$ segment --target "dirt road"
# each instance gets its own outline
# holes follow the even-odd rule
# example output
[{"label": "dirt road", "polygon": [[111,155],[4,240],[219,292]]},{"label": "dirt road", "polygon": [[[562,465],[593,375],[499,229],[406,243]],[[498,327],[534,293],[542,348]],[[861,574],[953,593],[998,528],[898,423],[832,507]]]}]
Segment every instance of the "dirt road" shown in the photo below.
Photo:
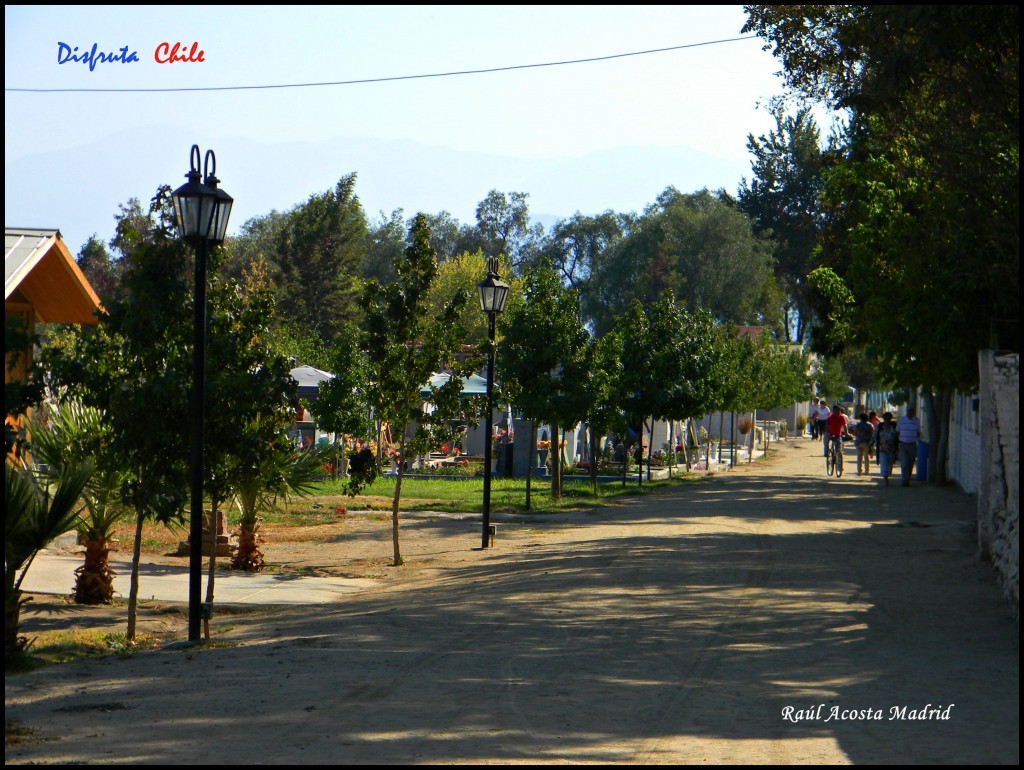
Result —
[{"label": "dirt road", "polygon": [[973,534],[974,500],[951,489],[890,486],[849,473],[840,480],[825,478],[819,445],[796,439],[768,459],[684,489],[639,499],[589,515],[555,516],[501,527],[496,549],[478,552],[478,521],[425,522],[416,547],[405,552],[412,568],[381,580],[378,587],[337,605],[293,608],[231,617],[230,647],[157,652],[64,665],[6,679],[6,716],[35,732],[6,751],[6,763],[569,763],[698,763],[1017,764],[1019,755],[1019,630],[989,567],[976,559]]}]

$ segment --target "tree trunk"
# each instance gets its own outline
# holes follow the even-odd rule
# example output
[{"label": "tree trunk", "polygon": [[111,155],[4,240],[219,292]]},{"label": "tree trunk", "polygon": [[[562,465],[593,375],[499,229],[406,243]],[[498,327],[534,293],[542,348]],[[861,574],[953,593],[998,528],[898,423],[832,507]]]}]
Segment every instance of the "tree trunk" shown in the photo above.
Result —
[{"label": "tree trunk", "polygon": [[261,572],[265,566],[265,558],[259,547],[259,535],[257,529],[242,525],[239,530],[237,551],[231,563],[232,568],[249,572]]},{"label": "tree trunk", "polygon": [[532,490],[533,464],[536,459],[537,433],[536,421],[531,420],[530,443],[530,458],[528,465],[526,483],[526,491],[525,506],[527,511],[531,510],[532,502],[531,494]]},{"label": "tree trunk", "polygon": [[952,397],[948,391],[940,391],[936,393],[929,391],[924,396],[926,418],[928,423],[929,449],[927,472],[928,481],[940,486],[947,484],[946,460],[948,453],[949,431],[949,420]]},{"label": "tree trunk", "polygon": [[[216,561],[217,551],[219,502],[211,499],[210,536],[210,549],[208,565],[208,573],[205,604],[212,609],[214,598]],[[210,639],[209,628],[210,615],[204,613],[204,634],[206,639]]]},{"label": "tree trunk", "polygon": [[628,428],[626,437],[620,439],[622,442],[623,448],[622,477],[622,486],[625,487],[627,483],[629,454],[628,433]]},{"label": "tree trunk", "polygon": [[[139,572],[141,556],[141,547],[142,531],[145,510],[141,507],[136,507],[136,523],[133,550],[128,609],[128,623],[126,637],[129,642],[134,642],[136,634],[137,606],[139,591]],[[194,547],[200,547],[200,544],[190,544]]]},{"label": "tree trunk", "polygon": [[[718,465],[721,466],[722,460],[722,447],[724,436],[724,412],[720,412],[720,427],[719,432],[718,455],[717,459],[718,461]],[[711,419],[709,416],[709,434],[710,432],[710,427]]]},{"label": "tree trunk", "polygon": [[589,454],[590,466],[590,475],[592,483],[592,487],[595,497],[597,493],[597,485],[598,467],[600,459],[599,454],[599,446],[598,448],[599,438],[594,430],[591,426],[588,430],[588,437],[590,450]]},{"label": "tree trunk", "polygon": [[655,419],[652,415],[648,432],[649,438],[647,457],[647,481],[651,482],[651,475],[652,459],[654,439],[653,432]]},{"label": "tree trunk", "polygon": [[99,537],[86,542],[85,547],[84,563],[76,569],[75,603],[93,605],[111,603],[114,593],[113,581],[115,574],[110,568],[108,542],[106,538]]},{"label": "tree trunk", "polygon": [[[399,534],[399,513],[401,494],[401,488],[404,471],[405,461],[405,426],[403,426],[402,434],[403,438],[399,455],[398,470],[397,474],[395,491],[393,501],[392,516],[393,566],[399,566],[403,564],[403,560],[400,553]],[[487,437],[488,442],[491,437]]]},{"label": "tree trunk", "polygon": [[[669,479],[673,478],[673,470],[675,462],[675,449],[677,442],[675,434],[675,429],[676,421],[672,418],[669,422],[669,430],[667,455],[668,459]],[[683,430],[685,435],[685,424]]]},{"label": "tree trunk", "polygon": [[[20,612],[23,605],[28,600],[20,589],[20,582],[17,578],[17,571],[13,569],[7,569],[5,564],[5,665],[15,662],[20,657],[28,643],[26,639],[17,637],[20,626]],[[22,569],[22,576],[26,570]]]},{"label": "tree trunk", "polygon": [[642,487],[643,477],[643,463],[644,459],[643,448],[643,436],[645,428],[644,420],[641,420],[640,429],[637,440],[637,446],[635,450],[635,457],[638,467],[638,487]]},{"label": "tree trunk", "polygon": [[736,423],[736,412],[734,411],[731,415],[731,427],[730,450],[730,467],[735,467],[735,445]]},{"label": "tree trunk", "polygon": [[552,469],[551,492],[552,499],[557,500],[561,498],[562,487],[561,480],[561,451],[560,428],[556,423],[552,423],[552,432],[551,451],[553,454]]},{"label": "tree trunk", "polygon": [[752,456],[756,439],[756,422],[754,418],[756,413],[752,412],[751,417],[749,435],[750,433],[750,440],[748,454],[748,463],[752,462]]}]

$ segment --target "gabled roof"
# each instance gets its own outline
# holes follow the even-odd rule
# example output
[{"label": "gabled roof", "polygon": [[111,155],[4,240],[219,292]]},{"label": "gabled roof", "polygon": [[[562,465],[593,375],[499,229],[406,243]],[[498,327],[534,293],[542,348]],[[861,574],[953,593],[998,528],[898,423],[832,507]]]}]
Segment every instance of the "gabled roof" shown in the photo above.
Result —
[{"label": "gabled roof", "polygon": [[94,311],[101,306],[98,297],[65,245],[57,229],[5,228],[5,301],[23,301],[34,307],[38,321],[49,323],[96,323]]},{"label": "gabled roof", "polygon": [[[462,378],[463,385],[461,393],[462,396],[486,395],[486,380],[482,377],[476,374],[472,374],[467,377]],[[448,373],[434,373],[428,383],[421,388],[421,396],[427,398],[430,396],[432,389],[439,388],[446,384],[452,376]]]},{"label": "gabled roof", "polygon": [[315,399],[319,396],[319,387],[320,383],[333,378],[333,374],[307,365],[303,365],[290,370],[291,376],[295,379],[298,384],[298,395],[300,398]]}]

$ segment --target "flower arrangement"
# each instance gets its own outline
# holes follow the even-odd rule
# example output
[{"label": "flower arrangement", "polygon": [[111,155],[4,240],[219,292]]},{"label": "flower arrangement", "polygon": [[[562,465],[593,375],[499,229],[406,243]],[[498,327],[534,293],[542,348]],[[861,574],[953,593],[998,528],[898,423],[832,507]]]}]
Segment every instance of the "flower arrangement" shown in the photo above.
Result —
[{"label": "flower arrangement", "polygon": [[492,436],[492,450],[497,451],[502,444],[514,441],[514,433],[503,429],[495,432]]},{"label": "flower arrangement", "polygon": [[[537,443],[537,450],[549,450],[551,447],[551,442],[547,440],[539,440]],[[559,444],[559,448],[566,448],[566,441],[562,440]]]}]

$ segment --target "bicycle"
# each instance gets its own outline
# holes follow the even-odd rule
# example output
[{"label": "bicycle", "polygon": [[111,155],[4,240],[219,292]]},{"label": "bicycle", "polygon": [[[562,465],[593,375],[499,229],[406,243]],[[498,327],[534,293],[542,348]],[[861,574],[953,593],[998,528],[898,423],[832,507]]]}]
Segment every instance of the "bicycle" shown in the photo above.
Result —
[{"label": "bicycle", "polygon": [[843,470],[843,462],[842,445],[843,437],[837,436],[830,436],[828,453],[826,455],[826,471],[829,476],[835,475],[837,478],[842,476]]}]

